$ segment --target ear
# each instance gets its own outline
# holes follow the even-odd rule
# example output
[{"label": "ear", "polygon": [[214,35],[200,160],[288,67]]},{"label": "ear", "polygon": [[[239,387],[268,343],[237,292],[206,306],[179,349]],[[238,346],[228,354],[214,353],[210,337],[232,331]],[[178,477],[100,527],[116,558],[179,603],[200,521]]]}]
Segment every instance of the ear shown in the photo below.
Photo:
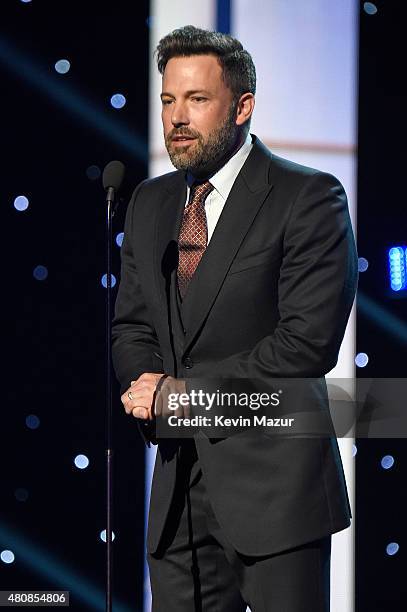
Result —
[{"label": "ear", "polygon": [[236,125],[243,125],[251,116],[253,112],[255,104],[255,98],[253,94],[248,92],[242,95],[238,101],[237,108]]}]

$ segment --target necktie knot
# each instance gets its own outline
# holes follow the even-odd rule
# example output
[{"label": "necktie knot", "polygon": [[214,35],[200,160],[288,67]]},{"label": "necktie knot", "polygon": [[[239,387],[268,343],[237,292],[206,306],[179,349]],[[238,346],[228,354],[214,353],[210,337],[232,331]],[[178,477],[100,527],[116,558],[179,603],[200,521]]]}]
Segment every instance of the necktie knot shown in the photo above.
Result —
[{"label": "necktie knot", "polygon": [[198,201],[204,201],[205,199],[213,189],[213,185],[208,181],[201,183],[194,183],[191,187],[190,199],[190,203]]}]

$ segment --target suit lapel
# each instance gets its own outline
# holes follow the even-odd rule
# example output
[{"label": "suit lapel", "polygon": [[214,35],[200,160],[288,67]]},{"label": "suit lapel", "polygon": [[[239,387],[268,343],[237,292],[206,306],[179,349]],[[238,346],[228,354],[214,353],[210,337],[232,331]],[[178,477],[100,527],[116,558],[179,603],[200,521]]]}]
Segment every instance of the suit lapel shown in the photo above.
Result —
[{"label": "suit lapel", "polygon": [[[163,198],[160,209],[157,215],[155,237],[155,265],[154,263],[156,285],[163,316],[165,332],[169,337],[170,344],[174,349],[174,342],[173,333],[174,329],[173,320],[177,311],[173,308],[171,292],[171,285],[175,282],[178,262],[178,235],[186,198],[186,184],[184,172],[177,172],[168,187],[163,190]],[[175,330],[181,326],[175,321]]]},{"label": "suit lapel", "polygon": [[209,244],[189,285],[183,304],[183,319],[186,330],[184,349],[186,351],[201,327],[218,293],[243,240],[265,200],[272,187],[269,177],[271,154],[257,138],[253,148],[235,181]]}]

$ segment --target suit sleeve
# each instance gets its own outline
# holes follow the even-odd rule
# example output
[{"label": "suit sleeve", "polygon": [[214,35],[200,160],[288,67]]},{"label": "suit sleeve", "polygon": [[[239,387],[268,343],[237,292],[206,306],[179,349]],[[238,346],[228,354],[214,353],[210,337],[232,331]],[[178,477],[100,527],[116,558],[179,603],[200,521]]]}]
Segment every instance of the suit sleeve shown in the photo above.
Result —
[{"label": "suit sleeve", "polygon": [[135,380],[144,372],[162,373],[161,363],[155,353],[160,355],[160,349],[156,333],[148,312],[140,285],[133,247],[134,242],[137,238],[133,224],[134,210],[143,182],[134,191],[127,210],[124,229],[124,237],[121,250],[121,279],[115,306],[115,314],[112,325],[112,354],[113,364],[121,389],[121,394],[130,386],[131,380]]},{"label": "suit sleeve", "polygon": [[264,379],[270,377],[321,377],[335,366],[356,290],[357,280],[357,260],[355,244],[348,211],[346,195],[342,186],[336,178],[328,174],[318,172],[308,177],[293,203],[284,237],[283,256],[278,285],[278,306],[280,317],[275,331],[257,343],[252,350],[235,354],[218,362],[216,368],[223,378],[255,378]]}]

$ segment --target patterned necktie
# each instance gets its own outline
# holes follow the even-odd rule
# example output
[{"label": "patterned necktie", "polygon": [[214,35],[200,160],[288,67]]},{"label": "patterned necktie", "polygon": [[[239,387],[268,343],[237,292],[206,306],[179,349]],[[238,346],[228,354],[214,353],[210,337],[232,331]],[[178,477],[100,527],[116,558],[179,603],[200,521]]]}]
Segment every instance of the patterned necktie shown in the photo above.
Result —
[{"label": "patterned necktie", "polygon": [[191,188],[191,197],[189,202],[185,207],[178,242],[179,257],[178,270],[178,284],[181,297],[183,299],[187,290],[190,281],[202,257],[207,245],[207,223],[205,209],[205,200],[214,187],[207,181]]}]

